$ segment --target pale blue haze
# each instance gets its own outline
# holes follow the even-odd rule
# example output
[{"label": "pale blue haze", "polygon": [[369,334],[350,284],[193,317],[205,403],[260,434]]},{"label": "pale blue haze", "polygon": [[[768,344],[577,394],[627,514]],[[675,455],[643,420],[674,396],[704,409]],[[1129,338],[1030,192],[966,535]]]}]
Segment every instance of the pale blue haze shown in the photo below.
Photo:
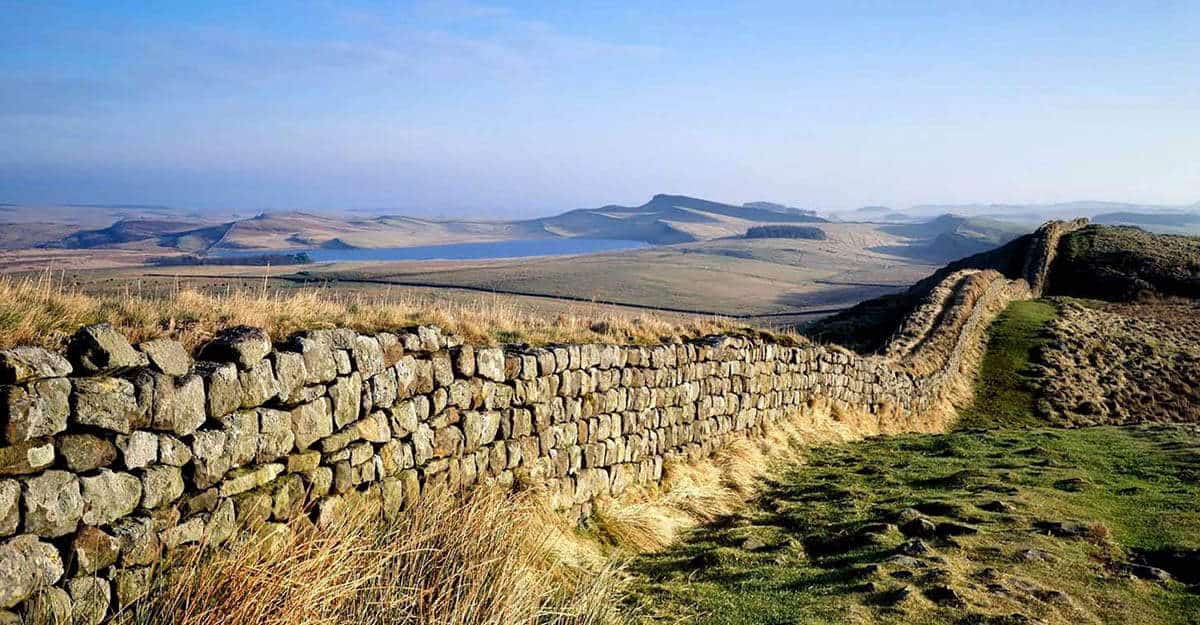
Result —
[{"label": "pale blue haze", "polygon": [[425,215],[526,216],[611,202],[637,205],[659,191],[736,202],[764,199],[810,208],[957,202],[1043,202],[1096,199],[1179,204],[1200,201],[1200,2],[964,2],[960,3],[718,2],[373,3],[369,2],[0,2],[0,202],[67,202],[164,204],[216,209],[389,209]]}]

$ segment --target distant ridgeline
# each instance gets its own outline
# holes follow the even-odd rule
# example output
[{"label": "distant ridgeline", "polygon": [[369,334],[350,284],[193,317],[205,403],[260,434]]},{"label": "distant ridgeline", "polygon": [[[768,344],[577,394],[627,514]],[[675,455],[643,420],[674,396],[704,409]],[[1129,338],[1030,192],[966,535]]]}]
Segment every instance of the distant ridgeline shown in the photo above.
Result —
[{"label": "distant ridgeline", "polygon": [[770,225],[751,227],[746,231],[745,238],[753,239],[760,238],[775,238],[821,240],[827,240],[827,234],[819,228],[808,226]]},{"label": "distant ridgeline", "polygon": [[836,346],[784,343],[758,336],[714,336],[655,345],[472,346],[429,325],[367,335],[345,329],[304,331],[282,338],[245,326],[226,329],[192,355],[172,340],[156,339],[135,345],[106,324],[80,328],[63,355],[28,346],[0,352],[0,412],[0,623],[21,615],[36,623],[59,618],[91,625],[146,593],[162,553],[189,545],[218,546],[245,532],[266,528],[283,532],[300,515],[325,524],[356,498],[369,498],[393,516],[423,497],[444,497],[479,483],[540,491],[553,507],[577,518],[588,514],[597,498],[620,496],[630,485],[657,482],[671,460],[701,460],[736,438],[757,437],[782,420],[829,435],[858,436],[889,432],[943,430],[954,418],[954,404],[965,400],[992,319],[1011,301],[1040,294],[1058,237],[1076,225],[1049,224],[1024,244],[1024,278],[1010,279],[997,270],[951,269],[907,315],[882,355],[862,356]]},{"label": "distant ridgeline", "polygon": [[1200,298],[1200,237],[1153,234],[1135,227],[1090,225],[1084,219],[1070,222],[1051,222],[1036,232],[1019,237],[1000,247],[953,262],[903,293],[869,300],[836,315],[820,320],[804,331],[811,338],[841,344],[865,353],[886,351],[887,345],[913,309],[931,297],[938,297],[938,288],[952,274],[965,270],[994,270],[1011,279],[1024,279],[1039,293],[1085,297],[1115,301],[1126,301],[1145,296],[1171,296]]}]

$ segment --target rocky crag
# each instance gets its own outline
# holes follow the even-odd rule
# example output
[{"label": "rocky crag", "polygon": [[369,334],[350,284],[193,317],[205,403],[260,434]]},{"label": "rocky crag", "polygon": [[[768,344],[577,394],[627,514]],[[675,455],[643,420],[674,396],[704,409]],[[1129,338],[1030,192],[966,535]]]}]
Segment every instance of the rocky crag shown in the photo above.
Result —
[{"label": "rocky crag", "polygon": [[346,329],[305,331],[289,337],[269,337],[262,330],[239,326],[223,332],[193,355],[171,340],[156,340],[134,345],[107,325],[80,328],[64,355],[32,347],[0,352],[3,442],[0,459],[0,620],[96,622],[145,593],[163,553],[186,545],[220,545],[242,531],[279,529],[301,516],[320,523],[353,497],[373,497],[387,514],[396,514],[421,497],[445,496],[478,483],[542,490],[554,507],[574,516],[587,515],[595,498],[619,496],[629,485],[660,480],[665,461],[702,458],[736,437],[755,436],[782,419],[858,435],[943,429],[954,417],[953,405],[966,394],[992,317],[1010,301],[1031,296],[1030,284],[997,271],[970,271],[945,276],[944,298],[922,305],[885,355],[862,356],[838,347],[813,344],[785,345],[763,337],[715,336],[654,346],[584,345],[477,347],[427,326],[365,336]]}]

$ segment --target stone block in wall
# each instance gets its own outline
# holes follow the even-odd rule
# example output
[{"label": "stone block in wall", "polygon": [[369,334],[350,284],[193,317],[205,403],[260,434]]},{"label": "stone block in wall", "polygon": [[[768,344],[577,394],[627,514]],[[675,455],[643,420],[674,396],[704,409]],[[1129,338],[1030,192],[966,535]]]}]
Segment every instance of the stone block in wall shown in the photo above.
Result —
[{"label": "stone block in wall", "polygon": [[362,405],[361,401],[362,395],[362,383],[361,376],[356,371],[347,376],[342,376],[336,379],[329,387],[329,397],[334,429],[339,429],[352,422],[358,420]]},{"label": "stone block in wall", "polygon": [[135,350],[124,335],[120,333],[107,324],[99,324],[80,328],[68,343],[67,357],[77,372],[90,375],[110,374],[125,370],[146,366],[148,361],[145,355]]},{"label": "stone block in wall", "polygon": [[304,388],[310,381],[304,358],[301,353],[286,351],[274,351],[270,358],[277,383],[279,402],[284,405],[295,405],[305,400]]},{"label": "stone block in wall", "polygon": [[84,514],[84,503],[78,479],[74,474],[64,471],[50,470],[33,477],[23,478],[22,490],[23,510],[23,529],[28,533],[44,537],[54,538],[74,532]]},{"label": "stone block in wall", "polygon": [[296,407],[290,412],[292,421],[292,430],[294,434],[296,448],[301,451],[308,449],[312,444],[321,439],[332,434],[334,428],[333,413],[329,398],[323,397],[313,402]]},{"label": "stone block in wall", "polygon": [[121,564],[125,566],[143,566],[157,562],[161,548],[154,525],[149,517],[125,517],[114,522],[111,527],[112,535],[118,540]]},{"label": "stone block in wall", "polygon": [[105,620],[111,601],[111,588],[108,580],[93,576],[75,578],[67,581],[67,589],[72,605],[70,621],[73,625],[97,625]]},{"label": "stone block in wall", "polygon": [[165,465],[161,465],[148,468],[142,472],[142,489],[141,508],[152,509],[171,504],[184,495],[185,487],[181,469],[177,467]]},{"label": "stone block in wall", "polygon": [[155,369],[170,376],[181,377],[185,375],[190,371],[192,364],[192,358],[178,341],[166,339],[155,339],[140,343],[137,348],[147,356],[149,365]]},{"label": "stone block in wall", "polygon": [[300,354],[303,363],[306,376],[306,384],[320,384],[332,381],[338,374],[338,366],[330,338],[318,332],[307,332],[293,336],[289,343],[289,347]]},{"label": "stone block in wall", "polygon": [[119,435],[115,438],[116,446],[121,453],[122,463],[127,469],[138,469],[156,462],[158,458],[158,437],[154,433],[138,430],[126,435]]},{"label": "stone block in wall", "polygon": [[60,355],[39,347],[22,346],[0,351],[0,384],[9,385],[45,378],[65,377],[73,373],[73,368],[68,360]]},{"label": "stone block in wall", "polygon": [[124,434],[130,433],[132,423],[141,416],[140,409],[135,396],[133,384],[124,379],[111,377],[96,377],[74,379],[71,403],[72,409],[71,419],[74,423]]},{"label": "stone block in wall", "polygon": [[474,348],[470,345],[463,345],[450,351],[455,373],[461,378],[471,378],[475,376],[476,370],[476,358]]},{"label": "stone block in wall", "polygon": [[240,403],[240,408],[255,408],[261,406],[279,395],[280,389],[278,381],[275,376],[271,360],[267,359],[261,359],[238,372],[238,381],[241,392]]},{"label": "stone block in wall", "polygon": [[248,370],[264,359],[271,351],[270,338],[264,330],[249,326],[235,326],[218,331],[214,338],[202,347],[199,353],[201,358],[213,361],[234,363],[240,370]]},{"label": "stone block in wall", "polygon": [[[99,473],[89,476],[85,475],[78,478],[82,504],[81,519],[86,525],[105,525],[132,513],[142,499],[143,491],[142,481],[135,475],[103,469]],[[178,490],[182,493],[182,479]]]},{"label": "stone block in wall", "polygon": [[[231,460],[226,451],[227,434],[220,430],[200,430],[193,434],[191,447],[193,458],[192,480],[198,488],[209,488],[221,480],[227,471],[231,469]],[[293,411],[292,415],[295,423],[296,411]]]},{"label": "stone block in wall", "polygon": [[367,377],[383,371],[385,366],[383,348],[375,337],[360,335],[354,338],[350,348],[354,370]]},{"label": "stone block in wall", "polygon": [[69,622],[72,614],[72,603],[69,595],[66,590],[56,587],[48,587],[37,591],[27,600],[22,609],[24,625],[56,625]]},{"label": "stone block in wall", "polygon": [[0,414],[4,423],[4,440],[11,444],[26,442],[38,438],[54,435],[66,429],[70,408],[71,382],[65,378],[52,378],[30,382],[22,385],[0,387]]},{"label": "stone block in wall", "polygon": [[11,539],[0,545],[0,608],[10,608],[20,603],[39,590],[53,585],[61,578],[64,572],[62,561],[58,551],[53,545],[39,540],[36,536],[22,535]]},{"label": "stone block in wall", "polygon": [[71,541],[70,552],[75,574],[90,575],[100,572],[117,563],[120,553],[121,543],[119,539],[97,527],[85,526],[78,531]]}]

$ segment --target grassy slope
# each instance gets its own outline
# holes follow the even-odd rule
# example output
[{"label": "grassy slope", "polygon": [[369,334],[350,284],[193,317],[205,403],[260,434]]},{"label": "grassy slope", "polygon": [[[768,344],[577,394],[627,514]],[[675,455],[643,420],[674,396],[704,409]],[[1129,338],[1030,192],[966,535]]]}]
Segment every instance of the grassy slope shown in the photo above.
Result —
[{"label": "grassy slope", "polygon": [[[1200,595],[1187,592],[1179,582],[1164,584],[1130,579],[1109,568],[1128,559],[1132,549],[1200,548],[1200,513],[1195,506],[1200,490],[1191,467],[1195,457],[1178,449],[1200,443],[1200,437],[1177,430],[1097,428],[1082,430],[995,430],[985,434],[966,432],[937,436],[903,436],[814,449],[808,466],[787,468],[757,504],[737,517],[700,530],[677,547],[641,560],[635,569],[644,576],[639,608],[648,618],[731,625],[840,622],[955,623],[973,613],[997,615],[1020,613],[1050,622],[1183,623],[1200,609]],[[888,561],[904,538],[892,527],[872,541],[856,545],[854,537],[866,523],[893,522],[895,512],[911,505],[924,509],[934,521],[955,520],[979,527],[981,534],[928,542],[943,563],[924,557],[925,566],[910,568]],[[1053,538],[1033,527],[1035,520],[1084,522],[1092,528],[1087,538]],[[940,584],[950,585],[965,598],[968,607],[940,607],[921,594]],[[1019,552],[1032,548],[1051,553],[1052,562],[1023,562]],[[999,499],[1016,507],[1012,513],[990,513],[978,507]],[[889,591],[904,585],[914,593],[898,605],[888,605]],[[1083,489],[1074,493],[1065,481],[1081,477]],[[892,573],[911,569],[917,579],[896,579]],[[946,571],[941,579],[921,580],[937,569]],[[865,573],[863,566],[881,564],[880,572]],[[988,590],[986,583],[999,583],[1005,590]],[[994,579],[985,579],[987,567],[995,569]]]},{"label": "grassy slope", "polygon": [[[1010,615],[1019,614],[1052,623],[1193,623],[1200,612],[1200,593],[1178,581],[1163,583],[1132,579],[1123,565],[1145,552],[1200,549],[1200,477],[1196,472],[1200,434],[1195,429],[1110,427],[1070,430],[1036,429],[1031,395],[1021,387],[1022,375],[1043,325],[1056,314],[1051,302],[1014,303],[996,323],[978,385],[978,399],[966,415],[969,423],[1003,429],[965,430],[943,435],[906,435],[813,449],[806,464],[779,467],[763,495],[740,514],[699,529],[672,549],[639,559],[634,566],[639,584],[632,603],[645,620],[736,625],[788,623],[1019,623]],[[919,564],[891,560],[905,539],[896,529],[898,511],[914,506],[934,521],[964,522],[981,530],[976,535],[926,539],[933,552],[917,556]],[[1036,528],[1037,521],[1078,521],[1087,531],[1079,538],[1056,537]],[[965,606],[938,605],[930,596],[940,584],[955,589]],[[1047,561],[1026,561],[1020,553],[1035,548],[1050,554]],[[996,500],[1012,507],[999,513],[983,509]],[[882,532],[863,534],[869,523],[888,523]],[[912,593],[898,602],[893,593],[903,585]]]},{"label": "grassy slope", "polygon": [[961,413],[960,426],[965,427],[986,427],[1038,425],[1038,420],[1034,415],[1034,396],[1025,386],[1026,377],[1022,372],[1027,367],[1037,348],[1044,340],[1040,335],[1043,327],[1057,315],[1054,304],[1041,300],[1014,302],[997,319],[992,328],[987,352],[982,363],[974,403]]}]

